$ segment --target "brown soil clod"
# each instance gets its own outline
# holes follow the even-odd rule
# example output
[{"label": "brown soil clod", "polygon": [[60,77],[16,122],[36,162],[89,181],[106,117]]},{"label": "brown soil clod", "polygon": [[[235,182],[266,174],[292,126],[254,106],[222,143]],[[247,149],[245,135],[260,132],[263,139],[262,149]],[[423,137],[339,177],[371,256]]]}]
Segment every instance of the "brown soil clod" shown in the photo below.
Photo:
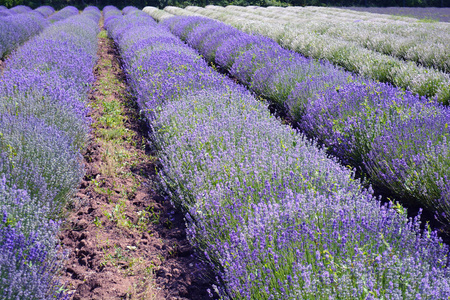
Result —
[{"label": "brown soil clod", "polygon": [[3,71],[6,66],[5,61],[1,59],[0,60],[0,75],[4,74],[3,73]]},{"label": "brown soil clod", "polygon": [[[208,291],[213,283],[211,271],[195,255],[194,250],[187,240],[183,215],[175,210],[163,194],[158,193],[156,167],[157,159],[147,154],[152,152],[147,142],[146,134],[147,130],[144,121],[140,120],[138,112],[127,92],[125,76],[121,68],[119,55],[112,41],[106,38],[99,38],[99,62],[95,71],[96,79],[90,96],[93,125],[92,138],[84,154],[86,174],[81,184],[72,209],[64,223],[60,236],[62,246],[71,252],[61,279],[67,283],[66,288],[71,291],[73,300],[84,299],[210,299]],[[111,142],[114,130],[108,132],[108,114],[104,106],[111,102],[122,103],[123,127],[116,130],[125,132],[124,136],[115,136],[116,141]],[[115,162],[111,157],[111,153],[115,153]]]}]

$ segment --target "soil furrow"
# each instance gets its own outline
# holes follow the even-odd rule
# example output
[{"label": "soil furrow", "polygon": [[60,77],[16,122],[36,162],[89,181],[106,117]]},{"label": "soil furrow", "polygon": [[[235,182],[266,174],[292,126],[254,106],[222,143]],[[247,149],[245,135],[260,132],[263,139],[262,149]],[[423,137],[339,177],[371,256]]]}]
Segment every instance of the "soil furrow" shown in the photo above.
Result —
[{"label": "soil furrow", "polygon": [[65,222],[60,237],[62,246],[71,251],[62,279],[67,285],[67,289],[73,293],[72,299],[209,299],[208,291],[211,287],[213,276],[196,256],[186,237],[183,215],[175,210],[163,193],[158,192],[157,177],[157,159],[147,141],[147,128],[144,121],[140,117],[133,98],[128,93],[125,76],[121,68],[119,54],[103,29],[99,36],[99,61],[95,69],[96,79],[90,97],[92,127],[91,140],[84,154],[86,172],[72,209]]}]

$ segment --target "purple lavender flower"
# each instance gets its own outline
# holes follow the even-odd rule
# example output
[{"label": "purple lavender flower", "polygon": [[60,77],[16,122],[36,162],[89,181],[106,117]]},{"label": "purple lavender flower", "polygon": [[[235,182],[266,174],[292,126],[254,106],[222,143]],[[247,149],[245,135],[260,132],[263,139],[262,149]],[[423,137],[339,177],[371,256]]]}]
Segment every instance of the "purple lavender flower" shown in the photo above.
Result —
[{"label": "purple lavender flower", "polygon": [[[347,299],[388,298],[414,299],[418,297],[437,299],[449,297],[448,272],[446,267],[448,247],[442,244],[435,232],[421,234],[419,217],[409,220],[390,206],[383,206],[353,178],[353,173],[336,162],[304,137],[272,117],[262,103],[256,100],[247,90],[209,68],[201,57],[195,51],[173,39],[167,28],[202,49],[204,44],[196,33],[197,28],[203,32],[207,40],[211,38],[210,29],[188,19],[169,19],[162,28],[140,16],[115,17],[106,26],[118,45],[122,55],[128,78],[141,110],[146,113],[152,126],[153,140],[159,151],[162,183],[174,203],[186,211],[187,231],[191,241],[218,272],[222,284],[218,289],[221,297],[241,299],[309,299],[342,297]],[[266,65],[264,60],[249,55],[247,60],[258,64],[248,66],[242,63],[243,72],[235,71],[244,78],[250,78]],[[333,86],[322,89],[327,79],[318,77],[323,80],[316,90],[325,93],[337,90]],[[245,45],[242,52],[264,53]],[[335,80],[345,87],[349,79],[345,78]],[[347,87],[356,89],[365,82],[360,83]],[[241,53],[237,52],[232,64],[239,59]]]},{"label": "purple lavender flower", "polygon": [[[208,59],[229,72],[229,74],[258,94],[268,98],[281,107],[285,107],[304,132],[325,145],[330,153],[340,158],[342,162],[367,171],[371,181],[385,186],[393,192],[442,215],[450,215],[450,208],[444,208],[450,200],[446,180],[450,175],[445,153],[439,150],[441,154],[422,156],[421,151],[428,151],[426,141],[432,140],[434,136],[445,136],[446,129],[445,124],[449,123],[447,108],[426,99],[401,90],[389,84],[382,84],[356,76],[328,63],[305,58],[297,53],[283,49],[275,42],[266,38],[248,35],[220,22],[200,17],[174,17],[163,21],[161,25],[184,40]],[[428,125],[425,131],[417,131],[421,122],[440,124],[435,127]],[[411,127],[412,122],[417,125],[405,132],[399,133],[398,128],[406,129]],[[214,43],[222,35],[228,39],[222,42]],[[437,148],[446,149],[446,140]],[[411,147],[411,143],[417,143],[418,147]],[[419,137],[426,132],[427,136]],[[372,147],[378,148],[372,152]],[[393,172],[398,175],[388,174]]]},{"label": "purple lavender flower", "polygon": [[9,10],[15,12],[16,14],[20,14],[25,13],[32,11],[33,10],[29,7],[24,5],[18,5],[13,7]]},{"label": "purple lavender flower", "polygon": [[3,216],[3,220],[0,224],[0,275],[1,279],[0,290],[0,297],[3,299],[68,299],[68,296],[58,290],[61,285],[55,275],[61,266],[57,258],[52,258],[44,246],[39,242],[36,234],[26,237],[21,232],[10,225],[11,220],[6,212]]},{"label": "purple lavender flower", "polygon": [[79,13],[78,9],[72,6],[67,6],[65,7],[49,17],[48,20],[52,23],[54,23],[65,19],[71,16],[77,15]]},{"label": "purple lavender flower", "polygon": [[37,8],[34,11],[38,12],[44,16],[44,17],[48,17],[55,12],[54,8],[50,6],[41,6]]},{"label": "purple lavender flower", "polygon": [[6,17],[0,17],[0,59],[5,55],[10,53],[20,45],[43,30],[49,23],[43,16],[37,13],[26,13],[22,14],[17,14]]},{"label": "purple lavender flower", "polygon": [[86,101],[90,83],[94,80],[92,70],[96,62],[98,23],[100,12],[97,8],[88,8],[79,16],[66,18],[79,12],[74,8],[69,8],[56,18],[63,20],[47,27],[42,33],[29,41],[10,56],[6,62],[6,67],[0,79],[0,174],[0,211],[3,215],[3,222],[0,226],[0,274],[1,278],[0,291],[1,298],[10,299],[68,299],[69,295],[59,292],[61,286],[56,277],[62,262],[56,236],[61,211],[71,199],[84,173],[80,151],[86,144],[90,121],[87,115]]}]

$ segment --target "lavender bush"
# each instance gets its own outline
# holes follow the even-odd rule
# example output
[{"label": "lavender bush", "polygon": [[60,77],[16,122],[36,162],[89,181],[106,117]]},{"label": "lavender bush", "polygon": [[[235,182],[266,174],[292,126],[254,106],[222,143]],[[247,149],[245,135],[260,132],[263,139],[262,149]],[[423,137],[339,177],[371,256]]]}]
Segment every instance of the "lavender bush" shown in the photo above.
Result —
[{"label": "lavender bush", "polygon": [[79,13],[78,9],[72,6],[67,6],[50,16],[48,19],[51,23],[54,23],[65,19],[71,16],[73,16],[79,14]]},{"label": "lavender bush", "polygon": [[54,13],[55,13],[55,11],[53,7],[49,6],[43,6],[36,8],[34,11],[38,12],[44,16],[44,17],[48,17]]},{"label": "lavender bush", "polygon": [[[7,223],[18,230],[27,237],[32,235],[36,235],[35,240],[47,249],[50,255],[54,256],[56,254],[55,249],[57,242],[56,234],[60,224],[48,218],[52,215],[51,205],[54,191],[47,190],[47,185],[44,179],[37,169],[27,165],[27,162],[21,164],[16,161],[15,164],[8,155],[2,154],[0,158],[0,168],[3,174],[0,180],[0,208],[3,214],[7,214]],[[22,185],[27,187],[27,190],[18,188]]]},{"label": "lavender bush", "polygon": [[49,23],[42,15],[35,13],[25,13],[23,14],[18,14],[6,17],[0,17],[0,58],[3,58],[7,54],[11,52],[27,40],[41,32]]},{"label": "lavender bush", "polygon": [[24,5],[18,5],[13,7],[9,10],[15,12],[16,14],[20,14],[25,13],[32,11],[33,10],[29,7]]},{"label": "lavender bush", "polygon": [[97,24],[86,16],[79,16],[59,23],[48,28],[40,35],[22,47],[7,60],[7,66],[0,81],[1,115],[1,146],[3,174],[7,174],[7,180],[10,186],[25,190],[37,206],[47,211],[46,217],[56,217],[70,198],[78,184],[83,172],[79,150],[84,147],[89,129],[89,120],[86,116],[87,110],[85,106],[89,84],[93,80],[92,69],[95,63]]},{"label": "lavender bush", "polygon": [[83,15],[88,17],[92,19],[97,25],[100,20],[101,16],[101,12],[99,8],[94,6],[87,6],[83,11]]},{"label": "lavender bush", "polygon": [[[96,59],[99,10],[95,8],[87,8],[81,15],[67,18],[71,13],[65,13],[57,18],[66,19],[48,27],[39,35],[22,46],[7,59],[5,69],[0,80],[0,174],[0,212],[5,216],[0,226],[0,261],[0,297],[7,299],[68,299],[69,295],[60,291],[61,286],[56,277],[63,258],[59,249],[56,234],[59,228],[59,222],[66,205],[71,199],[84,173],[80,152],[87,140],[90,120],[87,116],[86,102],[90,84],[94,79],[92,72]],[[66,12],[75,11],[69,8]]]},{"label": "lavender bush", "polygon": [[[221,7],[209,6],[205,8],[197,7],[186,7],[186,9],[176,9],[164,10],[177,15],[203,15],[222,21],[248,33],[259,34],[273,39],[285,48],[301,53],[306,56],[318,59],[325,59],[350,71],[372,79],[391,83],[401,88],[410,90],[417,94],[429,97],[437,97],[443,104],[448,104],[450,97],[450,78],[447,73],[431,68],[422,67],[414,62],[404,60],[370,50],[351,42],[321,34],[324,29],[308,30],[306,25],[294,25],[295,20],[278,20],[270,15],[259,15],[260,10],[250,9],[235,6]],[[424,48],[418,53],[430,52],[426,49],[435,50],[436,47],[447,47],[445,41],[441,46],[431,47],[426,42]],[[444,24],[438,32],[448,32],[448,25]],[[412,46],[412,54],[414,58],[415,50]],[[442,58],[448,61],[448,55]],[[430,60],[433,61],[433,55],[430,55]],[[327,16],[331,21],[333,16]],[[275,15],[281,15],[278,11]]]},{"label": "lavender bush", "polygon": [[0,6],[0,17],[15,15],[19,14],[28,13],[32,11],[33,10],[29,7],[24,5],[18,5],[14,7],[13,7],[10,9],[9,9],[4,6]]},{"label": "lavender bush", "polygon": [[[105,24],[110,34],[119,46],[129,80],[141,110],[149,117],[154,134],[154,140],[160,150],[163,184],[175,203],[186,212],[187,228],[189,238],[217,271],[221,285],[217,289],[222,298],[243,299],[316,299],[320,298],[365,299],[440,299],[450,296],[449,275],[446,267],[448,247],[441,242],[434,232],[420,232],[418,218],[411,220],[390,206],[383,206],[353,178],[353,173],[328,157],[325,152],[290,128],[282,125],[247,90],[210,68],[196,52],[179,42],[165,29],[143,14],[135,13],[122,17],[116,17]],[[110,8],[111,14],[117,14]]]},{"label": "lavender bush", "polygon": [[[233,76],[256,92],[287,108],[289,112],[302,130],[328,147],[328,152],[340,158],[345,165],[349,164],[364,169],[372,181],[388,188],[395,194],[427,208],[438,215],[447,225],[450,221],[450,198],[448,192],[450,188],[448,179],[450,175],[445,150],[449,145],[446,138],[449,129],[444,125],[450,123],[448,108],[384,83],[378,83],[355,76],[325,62],[318,62],[281,48],[274,42],[266,38],[248,35],[221,23],[199,17],[174,17],[163,21],[162,25],[184,39],[190,45],[199,50],[202,55],[227,70]],[[430,151],[429,143],[443,150],[431,152],[435,155],[422,155],[423,151]],[[395,176],[389,173],[398,168],[399,161],[402,161],[402,171],[397,171]],[[216,43],[209,41],[215,41],[226,33],[227,40]],[[421,131],[421,124],[429,124]],[[418,156],[422,156],[420,165],[417,160]],[[436,142],[436,137],[445,137]],[[409,128],[406,132],[401,130]]]},{"label": "lavender bush", "polygon": [[7,9],[1,9],[0,12],[0,18],[3,17],[11,16],[12,15],[13,15],[17,14],[13,12],[6,8]]},{"label": "lavender bush", "polygon": [[14,114],[18,113],[31,114],[43,119],[47,124],[51,124],[68,133],[77,149],[81,149],[87,140],[89,129],[89,120],[86,116],[87,112],[85,101],[89,87],[88,83],[94,80],[92,69],[95,63],[96,57],[96,36],[98,29],[95,22],[89,18],[91,11],[81,16],[58,23],[48,28],[37,38],[24,45],[13,57],[6,61],[7,66],[1,79],[0,90],[0,96],[3,100],[0,105],[5,110]]},{"label": "lavender bush", "polygon": [[2,124],[6,126],[2,139],[3,151],[14,151],[13,159],[19,161],[23,159],[29,160],[29,165],[34,165],[46,179],[49,190],[56,190],[54,204],[57,209],[53,212],[58,213],[71,196],[82,175],[81,159],[77,151],[84,147],[89,129],[89,120],[86,116],[85,100],[89,89],[89,83],[93,81],[92,69],[95,63],[98,25],[87,16],[82,15],[59,23],[48,28],[42,34],[25,45],[7,61],[7,67],[0,81],[0,95],[3,99],[1,107],[3,114]]},{"label": "lavender bush", "polygon": [[[305,110],[300,127],[311,135],[316,137],[330,147],[330,151],[348,163],[355,165],[362,165],[372,180],[388,188],[396,194],[416,204],[424,205],[430,210],[439,214],[439,218],[447,225],[449,221],[450,203],[448,172],[449,161],[446,152],[449,146],[447,137],[449,133],[448,124],[450,120],[449,108],[429,103],[423,98],[399,91],[389,85],[378,83],[368,84],[349,84],[333,90],[329,90],[320,96],[311,98]],[[302,90],[296,91],[301,94]]]},{"label": "lavender bush", "polygon": [[122,13],[125,15],[127,15],[134,12],[134,13],[138,12],[138,14],[140,14],[140,10],[135,7],[131,6],[127,6],[122,9]]},{"label": "lavender bush", "polygon": [[[272,40],[264,37],[247,35],[225,24],[197,17],[166,19],[162,24],[167,27],[173,32],[187,41],[187,43],[199,51],[204,57],[229,71],[230,75],[238,79],[255,91],[276,102],[282,106],[288,105],[292,113],[299,110],[303,104],[299,103],[300,99],[292,99],[292,103],[288,103],[289,95],[299,82],[306,82],[313,78],[325,78],[329,81],[317,88],[318,90],[334,84],[342,84],[357,79],[351,74],[333,66],[328,63],[321,63],[284,49]],[[309,92],[314,93],[314,89]]]},{"label": "lavender bush", "polygon": [[[8,155],[12,166],[17,166],[28,165],[33,170],[37,170],[45,180],[47,184],[47,188],[54,196],[52,203],[40,203],[40,206],[50,206],[49,213],[56,214],[62,210],[69,200],[75,191],[83,174],[83,166],[80,164],[81,158],[80,154],[72,147],[72,138],[61,131],[51,126],[47,126],[44,122],[34,117],[13,116],[8,114],[2,114],[0,118],[0,152]],[[28,190],[26,183],[27,182],[20,182],[14,181],[18,188]],[[40,197],[29,190],[30,193],[33,197]]]},{"label": "lavender bush", "polygon": [[9,215],[5,213],[0,224],[0,277],[2,282],[0,285],[0,297],[3,299],[28,299],[32,300],[45,299],[68,299],[69,296],[60,291],[60,285],[55,275],[60,266],[55,258],[49,257],[47,250],[36,238],[37,235],[25,236],[18,230],[10,225],[11,220]]}]

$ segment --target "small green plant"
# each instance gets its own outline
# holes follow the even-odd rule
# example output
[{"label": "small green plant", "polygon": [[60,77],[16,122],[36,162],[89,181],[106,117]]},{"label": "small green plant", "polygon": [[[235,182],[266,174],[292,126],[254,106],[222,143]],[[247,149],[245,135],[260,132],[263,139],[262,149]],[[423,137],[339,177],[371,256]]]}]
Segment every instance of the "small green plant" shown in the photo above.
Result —
[{"label": "small green plant", "polygon": [[114,248],[114,252],[112,253],[105,253],[108,251],[105,249],[103,249],[104,254],[104,258],[103,259],[100,263],[100,265],[104,267],[110,264],[115,267],[119,266],[120,261],[121,262],[127,262],[130,258],[123,252],[127,251],[125,250],[119,246],[115,245]]},{"label": "small green plant", "polygon": [[417,21],[420,23],[436,23],[440,21],[429,17],[424,17],[426,18],[420,19]]},{"label": "small green plant", "polygon": [[104,227],[102,225],[102,223],[99,217],[97,216],[95,217],[93,222],[96,227],[100,228]]},{"label": "small green plant", "polygon": [[99,38],[107,39],[108,38],[108,34],[106,30],[102,30],[97,36]]}]

